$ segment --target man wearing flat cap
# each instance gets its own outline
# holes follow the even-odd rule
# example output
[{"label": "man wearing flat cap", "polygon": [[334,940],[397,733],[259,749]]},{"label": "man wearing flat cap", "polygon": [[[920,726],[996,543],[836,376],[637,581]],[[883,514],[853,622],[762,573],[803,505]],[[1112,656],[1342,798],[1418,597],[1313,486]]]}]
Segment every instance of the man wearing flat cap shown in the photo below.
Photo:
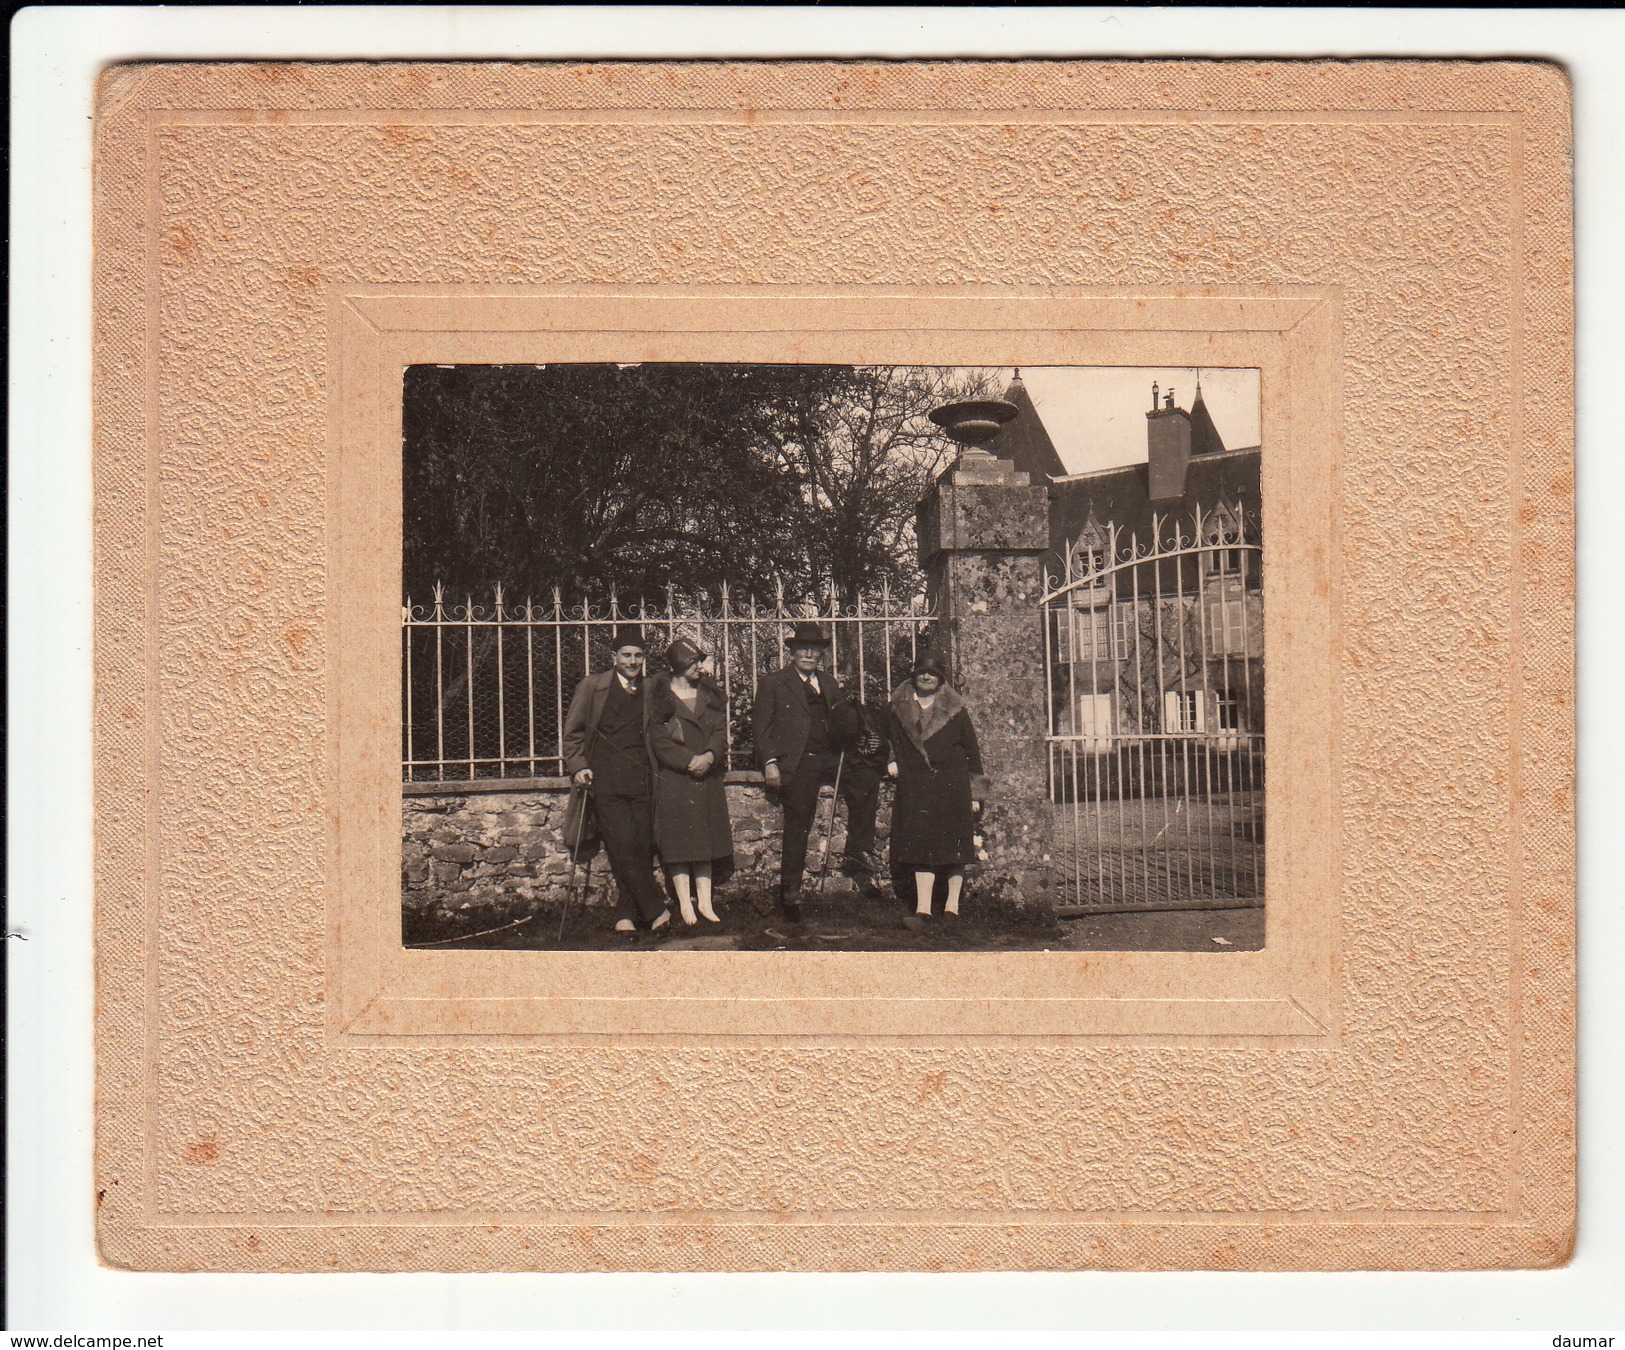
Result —
[{"label": "man wearing flat cap", "polygon": [[645,739],[648,718],[644,684],[645,642],[640,628],[624,625],[613,634],[612,669],[590,675],[578,685],[565,720],[562,746],[566,773],[577,788],[589,792],[609,864],[618,886],[615,931],[635,941],[640,927],[655,931],[670,922],[664,891],[654,874],[651,808],[652,772]]},{"label": "man wearing flat cap", "polygon": [[[764,677],[757,686],[752,721],[756,756],[769,788],[778,789],[784,807],[779,902],[786,919],[799,923],[807,845],[821,786],[834,781],[840,749],[862,733],[860,713],[833,676],[821,667],[831,642],[817,623],[800,622],[786,642],[790,658],[782,668]],[[842,779],[843,796],[850,796],[858,785]],[[849,853],[855,832],[849,828]]]}]

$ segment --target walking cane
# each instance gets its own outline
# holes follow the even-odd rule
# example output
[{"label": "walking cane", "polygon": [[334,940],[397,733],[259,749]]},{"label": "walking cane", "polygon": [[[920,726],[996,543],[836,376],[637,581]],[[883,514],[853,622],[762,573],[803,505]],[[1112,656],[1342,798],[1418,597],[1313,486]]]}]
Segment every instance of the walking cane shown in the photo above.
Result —
[{"label": "walking cane", "polygon": [[[557,942],[562,943],[569,911],[575,892],[575,881],[578,863],[577,857],[585,830],[587,811],[592,808],[590,802],[584,799],[579,817],[575,840],[569,845],[570,865],[564,904],[562,908]],[[583,894],[589,885],[592,859],[584,870]],[[578,791],[585,795],[585,790],[572,786],[572,800]]]},{"label": "walking cane", "polygon": [[819,871],[814,884],[815,893],[821,897],[823,892],[825,880],[832,864],[833,834],[845,754],[844,748],[839,755],[834,783],[829,800],[828,818],[823,827],[822,858]]}]

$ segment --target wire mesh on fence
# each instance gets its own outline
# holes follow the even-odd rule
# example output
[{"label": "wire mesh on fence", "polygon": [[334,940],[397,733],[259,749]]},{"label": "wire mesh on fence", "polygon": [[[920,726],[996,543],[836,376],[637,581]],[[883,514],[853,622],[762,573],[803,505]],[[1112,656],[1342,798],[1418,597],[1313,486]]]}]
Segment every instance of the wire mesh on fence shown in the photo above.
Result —
[{"label": "wire mesh on fence", "polygon": [[757,680],[784,663],[784,640],[794,622],[816,621],[831,637],[828,666],[869,703],[882,704],[897,681],[905,678],[916,650],[930,640],[932,619],[922,596],[899,601],[886,590],[843,606],[831,593],[822,606],[788,604],[781,590],[765,601],[721,588],[715,596],[668,596],[663,606],[623,608],[613,596],[596,607],[590,599],[568,602],[556,592],[546,604],[510,605],[499,587],[490,604],[449,603],[438,586],[429,606],[402,605],[403,779],[408,782],[542,778],[563,776],[563,732],[570,699],[583,677],[609,667],[609,645],[618,626],[637,623],[644,629],[650,671],[662,669],[665,650],[677,636],[687,636],[709,654],[709,669],[726,694],[730,712],[729,769],[752,769],[750,712]]}]

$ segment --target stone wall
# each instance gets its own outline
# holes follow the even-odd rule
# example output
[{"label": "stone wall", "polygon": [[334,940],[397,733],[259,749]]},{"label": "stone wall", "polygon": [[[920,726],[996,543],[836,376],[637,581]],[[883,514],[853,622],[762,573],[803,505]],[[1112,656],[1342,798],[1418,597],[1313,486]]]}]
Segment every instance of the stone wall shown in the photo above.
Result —
[{"label": "stone wall", "polygon": [[[559,831],[568,795],[561,786],[478,792],[412,793],[403,797],[402,893],[405,910],[501,908],[560,898],[570,872]],[[737,872],[724,893],[756,889],[766,894],[776,887],[780,848],[781,813],[759,782],[743,781],[727,784]],[[614,898],[601,853],[593,869],[596,877],[589,903],[608,906]],[[891,789],[883,785],[877,827],[882,866],[889,827]],[[844,843],[845,807],[837,812],[836,857]]]}]

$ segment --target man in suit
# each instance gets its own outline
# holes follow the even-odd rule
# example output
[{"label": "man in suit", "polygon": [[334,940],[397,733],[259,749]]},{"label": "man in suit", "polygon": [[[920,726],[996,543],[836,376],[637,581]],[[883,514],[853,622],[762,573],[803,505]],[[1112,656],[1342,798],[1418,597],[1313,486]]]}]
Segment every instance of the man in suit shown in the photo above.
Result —
[{"label": "man in suit", "polygon": [[651,810],[651,769],[645,741],[646,713],[644,670],[646,650],[641,628],[622,626],[613,636],[613,669],[590,675],[579,684],[568,711],[563,733],[564,768],[577,788],[589,791],[608,861],[618,886],[615,931],[635,941],[641,924],[652,932],[670,923],[664,889],[655,878]]},{"label": "man in suit", "polygon": [[[785,666],[763,678],[757,686],[752,719],[756,755],[768,787],[779,791],[784,811],[780,879],[780,906],[787,920],[799,923],[807,844],[821,786],[834,780],[840,748],[862,731],[858,712],[834,677],[820,667],[831,643],[817,623],[798,623],[787,643],[791,657]],[[851,794],[859,785],[847,781],[843,773],[842,793],[849,798],[848,869],[869,872],[866,858],[859,867],[851,855],[854,834],[861,838],[861,830],[852,828]]]}]

